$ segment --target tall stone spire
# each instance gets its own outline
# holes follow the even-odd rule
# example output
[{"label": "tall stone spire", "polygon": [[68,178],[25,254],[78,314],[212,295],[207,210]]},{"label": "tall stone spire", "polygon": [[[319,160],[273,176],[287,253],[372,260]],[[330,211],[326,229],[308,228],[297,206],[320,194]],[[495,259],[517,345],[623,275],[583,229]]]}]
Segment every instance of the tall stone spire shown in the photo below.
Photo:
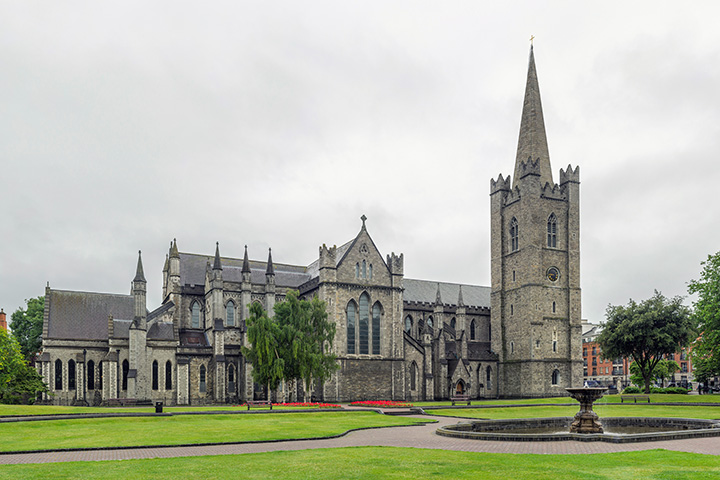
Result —
[{"label": "tall stone spire", "polygon": [[541,187],[547,182],[554,185],[551,168],[539,87],[533,50],[531,45],[526,85],[517,151],[513,182],[513,189],[528,170],[523,168],[523,164],[527,163],[529,158],[533,162],[538,162],[537,169],[531,169],[539,173]]},{"label": "tall stone spire", "polygon": [[216,242],[216,249],[213,267],[213,270],[222,270],[221,260],[219,252],[219,242]]},{"label": "tall stone spire", "polygon": [[266,275],[274,275],[274,267],[272,257],[271,248],[269,248],[269,251],[267,264]]},{"label": "tall stone spire", "polygon": [[143,268],[141,256],[141,251],[138,251],[138,260],[137,264],[136,275],[134,279],[133,278],[133,282],[146,282],[146,281]]},{"label": "tall stone spire", "polygon": [[245,245],[245,249],[243,263],[241,273],[250,273],[251,271],[250,269],[248,256],[247,245]]}]

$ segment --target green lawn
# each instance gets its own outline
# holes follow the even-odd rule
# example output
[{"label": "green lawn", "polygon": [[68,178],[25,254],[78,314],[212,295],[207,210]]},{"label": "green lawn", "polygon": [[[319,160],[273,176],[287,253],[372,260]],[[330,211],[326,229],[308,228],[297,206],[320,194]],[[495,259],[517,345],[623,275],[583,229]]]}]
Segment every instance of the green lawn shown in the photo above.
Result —
[{"label": "green lawn", "polygon": [[100,418],[36,421],[0,424],[0,451],[106,447],[173,444],[210,443],[252,441],[303,438],[313,438],[341,434],[354,428],[411,425],[422,423],[416,419],[383,415],[372,412],[331,412],[249,415],[188,415],[168,417],[142,417]]},{"label": "green lawn", "polygon": [[[42,405],[4,405],[0,404],[0,416],[37,415],[74,414],[101,413],[148,413],[156,411],[154,407],[85,407]],[[215,411],[247,411],[247,407],[238,405],[214,405],[212,406],[194,406],[164,407],[164,412],[192,412]],[[298,407],[280,406],[274,405],[272,410],[307,410],[315,407]],[[270,408],[264,407],[255,407],[250,411],[266,411]]]},{"label": "green lawn", "polygon": [[379,447],[348,448],[274,452],[255,454],[96,462],[81,462],[0,466],[0,476],[17,480],[41,478],[45,479],[146,478],[171,479],[181,478],[306,479],[415,479],[419,478],[488,479],[572,479],[585,480],[660,479],[675,480],[698,479],[720,479],[720,457],[662,450],[586,455],[533,455],[499,454]]},{"label": "green lawn", "polygon": [[[571,403],[577,403],[569,396],[567,397],[535,398],[527,399],[473,400],[470,405],[512,405],[514,404],[521,405],[554,404]],[[670,394],[650,394],[651,403],[716,403],[720,404],[720,395],[692,395]],[[451,402],[448,400],[444,401],[420,402],[413,403],[414,406],[424,407],[433,406],[450,406]],[[597,403],[621,403],[620,395],[604,395]]]},{"label": "green lawn", "polygon": [[[596,404],[593,409],[600,417],[630,417],[634,416],[641,417],[670,417],[712,419],[720,419],[720,406],[707,407],[645,404],[601,405]],[[573,417],[579,410],[579,406],[571,406],[500,407],[496,408],[436,409],[428,410],[427,414],[468,418],[506,419],[519,418]]]}]

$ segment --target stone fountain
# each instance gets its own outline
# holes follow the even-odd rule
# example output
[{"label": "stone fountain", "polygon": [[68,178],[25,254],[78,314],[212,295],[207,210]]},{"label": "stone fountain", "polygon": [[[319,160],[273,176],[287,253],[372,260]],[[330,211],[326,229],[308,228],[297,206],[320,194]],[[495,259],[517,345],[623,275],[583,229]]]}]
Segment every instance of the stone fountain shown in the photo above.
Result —
[{"label": "stone fountain", "polygon": [[570,433],[591,434],[604,432],[602,424],[599,420],[598,416],[593,410],[593,403],[604,395],[607,389],[603,388],[584,387],[582,388],[568,388],[566,389],[572,398],[576,400],[580,403],[580,410],[575,416],[570,428]]}]

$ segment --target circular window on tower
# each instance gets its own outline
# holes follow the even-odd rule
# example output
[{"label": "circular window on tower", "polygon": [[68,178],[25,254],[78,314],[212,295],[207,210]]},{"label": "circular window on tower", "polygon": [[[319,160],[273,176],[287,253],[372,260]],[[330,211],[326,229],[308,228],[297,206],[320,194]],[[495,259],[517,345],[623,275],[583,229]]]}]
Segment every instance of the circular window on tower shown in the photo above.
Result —
[{"label": "circular window on tower", "polygon": [[547,271],[546,276],[547,274],[547,277],[550,281],[555,282],[559,279],[560,273],[557,267],[550,267]]}]

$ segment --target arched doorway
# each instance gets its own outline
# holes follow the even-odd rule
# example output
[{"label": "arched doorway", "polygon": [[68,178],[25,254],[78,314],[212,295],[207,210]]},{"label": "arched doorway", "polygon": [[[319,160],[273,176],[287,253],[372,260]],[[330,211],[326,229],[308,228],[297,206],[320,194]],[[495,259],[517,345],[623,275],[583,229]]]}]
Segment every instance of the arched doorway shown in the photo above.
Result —
[{"label": "arched doorway", "polygon": [[459,380],[456,385],[454,394],[457,396],[458,395],[464,395],[466,390],[464,381],[463,380]]}]

